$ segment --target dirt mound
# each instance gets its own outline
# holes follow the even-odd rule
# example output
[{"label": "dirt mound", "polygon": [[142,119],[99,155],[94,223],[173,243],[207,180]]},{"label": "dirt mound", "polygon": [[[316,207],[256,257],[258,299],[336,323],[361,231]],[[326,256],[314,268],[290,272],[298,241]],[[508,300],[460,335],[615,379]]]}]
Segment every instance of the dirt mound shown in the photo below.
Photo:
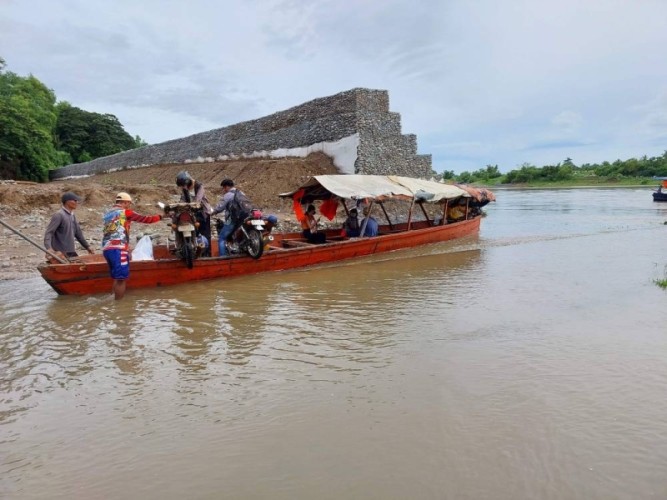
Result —
[{"label": "dirt mound", "polygon": [[162,196],[175,196],[177,191],[174,183],[177,173],[186,169],[193,178],[205,184],[209,201],[214,203],[222,193],[220,182],[226,178],[233,179],[237,187],[243,190],[253,201],[258,206],[266,209],[284,206],[277,194],[292,190],[313,175],[334,174],[339,173],[331,158],[321,153],[314,153],[305,158],[261,159],[243,159],[220,162],[179,164],[167,164],[135,169],[128,169],[107,174],[99,175],[80,181],[82,188],[89,182],[124,190],[145,203],[155,202]]}]

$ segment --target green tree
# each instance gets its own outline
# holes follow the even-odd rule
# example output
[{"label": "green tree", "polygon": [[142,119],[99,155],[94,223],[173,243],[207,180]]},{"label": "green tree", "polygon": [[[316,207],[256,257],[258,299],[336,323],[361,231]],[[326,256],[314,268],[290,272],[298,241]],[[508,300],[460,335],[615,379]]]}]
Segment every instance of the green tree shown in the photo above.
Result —
[{"label": "green tree", "polygon": [[58,117],[56,127],[56,141],[60,149],[68,153],[75,163],[83,162],[92,159],[113,154],[138,147],[143,142],[138,136],[134,138],[126,132],[116,116],[109,114],[102,114],[86,111],[64,102],[58,104]]},{"label": "green tree", "polygon": [[134,140],[135,144],[135,148],[138,148],[143,147],[148,145],[149,144],[138,135],[135,135]]},{"label": "green tree", "polygon": [[459,182],[464,183],[469,183],[474,181],[473,175],[469,172],[468,171],[464,171],[459,174],[457,178]]},{"label": "green tree", "polygon": [[506,183],[526,183],[534,180],[538,178],[540,169],[528,163],[523,163],[519,169],[510,171],[506,176]]},{"label": "green tree", "polygon": [[5,61],[0,58],[0,159],[5,167],[5,172],[12,172],[14,178],[37,181],[45,181],[48,176],[48,170],[56,166],[58,157],[53,140],[53,132],[56,120],[55,101],[55,94],[34,76],[21,77],[11,72],[4,71]]}]

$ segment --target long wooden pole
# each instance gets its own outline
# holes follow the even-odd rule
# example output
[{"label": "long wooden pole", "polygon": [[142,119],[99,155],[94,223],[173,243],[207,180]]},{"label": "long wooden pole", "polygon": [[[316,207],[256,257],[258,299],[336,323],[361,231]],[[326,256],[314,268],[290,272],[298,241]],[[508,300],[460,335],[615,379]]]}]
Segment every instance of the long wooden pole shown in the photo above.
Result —
[{"label": "long wooden pole", "polygon": [[0,219],[0,223],[7,228],[30,243],[59,261],[60,263],[68,265],[69,261],[62,258],[50,250],[47,249],[19,231]]},{"label": "long wooden pole", "polygon": [[371,215],[372,208],[374,204],[374,200],[372,200],[370,204],[367,208],[368,208],[368,213],[365,217],[362,222],[362,226],[360,229],[360,236],[364,236],[365,231],[368,221],[368,219]]}]

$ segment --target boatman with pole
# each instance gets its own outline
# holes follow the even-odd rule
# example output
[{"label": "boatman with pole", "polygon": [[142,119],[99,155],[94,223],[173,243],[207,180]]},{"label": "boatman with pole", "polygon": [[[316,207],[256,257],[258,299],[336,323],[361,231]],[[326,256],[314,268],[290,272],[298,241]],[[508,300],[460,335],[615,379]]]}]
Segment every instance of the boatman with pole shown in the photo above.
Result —
[{"label": "boatman with pole", "polygon": [[[78,256],[75,247],[75,240],[79,242],[91,255],[95,253],[85,238],[81,228],[74,214],[74,210],[78,207],[80,200],[79,196],[72,192],[66,192],[61,196],[62,208],[53,215],[46,229],[44,237],[44,247],[51,252],[59,252],[69,258]],[[48,252],[47,258],[54,258]]]}]

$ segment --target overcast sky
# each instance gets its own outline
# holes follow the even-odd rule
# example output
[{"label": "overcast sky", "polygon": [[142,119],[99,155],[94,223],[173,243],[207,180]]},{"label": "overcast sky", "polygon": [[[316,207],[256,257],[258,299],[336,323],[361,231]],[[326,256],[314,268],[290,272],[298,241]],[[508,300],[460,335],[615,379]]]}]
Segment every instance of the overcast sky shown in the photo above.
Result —
[{"label": "overcast sky", "polygon": [[419,153],[432,154],[434,170],[472,171],[496,163],[504,173],[526,162],[539,166],[555,164],[570,156],[576,165],[663,154],[667,146],[667,0],[131,0],[0,0],[0,53],[11,71],[24,76],[31,73],[55,91],[57,97],[85,110],[117,115],[129,133],[155,143],[268,115],[314,99],[358,87],[389,90],[390,109],[401,114],[403,132],[417,134]]}]

